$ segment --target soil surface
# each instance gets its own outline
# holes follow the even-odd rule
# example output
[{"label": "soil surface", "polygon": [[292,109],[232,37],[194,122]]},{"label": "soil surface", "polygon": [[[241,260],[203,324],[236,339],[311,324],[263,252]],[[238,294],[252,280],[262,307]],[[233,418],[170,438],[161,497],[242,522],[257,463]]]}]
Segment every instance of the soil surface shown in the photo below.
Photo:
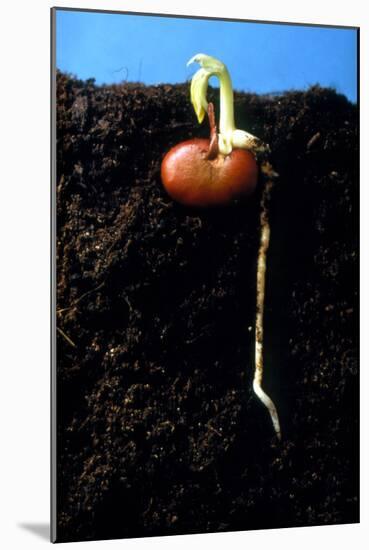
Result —
[{"label": "soil surface", "polygon": [[[151,86],[127,84],[100,87],[57,73],[57,262],[58,542],[67,541],[359,522],[358,421],[359,402],[358,361],[358,109],[333,90],[318,88],[272,96],[235,93],[236,124],[271,144],[273,166],[280,176],[274,190],[271,207],[271,244],[268,260],[265,321],[265,388],[278,406],[283,441],[277,442],[268,412],[253,393],[256,261],[259,241],[259,209],[262,178],[253,197],[232,207],[195,211],[174,203],[165,193],[160,180],[160,163],[168,148],[191,137],[208,137],[208,124],[198,125],[189,98],[189,84]],[[219,113],[218,90],[208,93]]]}]

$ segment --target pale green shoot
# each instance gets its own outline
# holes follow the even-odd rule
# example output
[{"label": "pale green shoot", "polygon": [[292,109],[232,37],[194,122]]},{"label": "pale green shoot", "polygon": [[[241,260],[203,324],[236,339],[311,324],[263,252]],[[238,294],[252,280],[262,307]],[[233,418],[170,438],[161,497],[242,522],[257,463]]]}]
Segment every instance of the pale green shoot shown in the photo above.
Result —
[{"label": "pale green shoot", "polygon": [[209,78],[214,75],[219,79],[220,85],[220,113],[218,142],[219,152],[225,155],[230,154],[233,148],[238,148],[250,150],[256,153],[267,150],[267,146],[260,141],[257,137],[243,130],[237,129],[235,125],[234,114],[234,103],[232,83],[229,72],[225,64],[215,58],[208,55],[199,53],[192,57],[186,65],[189,65],[195,62],[199,63],[201,67],[195,74],[192,79],[191,86],[191,101],[200,124],[203,120],[208,108],[207,96],[206,98]]}]

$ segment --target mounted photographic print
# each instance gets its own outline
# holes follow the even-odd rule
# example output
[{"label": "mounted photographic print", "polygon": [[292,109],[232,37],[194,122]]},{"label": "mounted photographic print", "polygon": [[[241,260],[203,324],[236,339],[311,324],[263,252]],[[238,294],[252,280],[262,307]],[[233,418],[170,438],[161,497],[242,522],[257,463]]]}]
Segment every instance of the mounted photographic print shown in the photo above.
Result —
[{"label": "mounted photographic print", "polygon": [[359,241],[358,28],[54,8],[51,12],[52,41],[52,541],[59,542],[355,523],[359,521]]}]

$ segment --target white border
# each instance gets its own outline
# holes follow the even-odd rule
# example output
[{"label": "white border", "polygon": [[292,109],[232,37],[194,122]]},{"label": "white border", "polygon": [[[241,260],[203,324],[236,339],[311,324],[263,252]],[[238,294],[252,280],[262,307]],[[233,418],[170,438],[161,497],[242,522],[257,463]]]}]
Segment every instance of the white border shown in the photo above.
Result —
[{"label": "white border", "polygon": [[[363,151],[368,151],[368,35],[369,19],[365,15],[363,1],[335,2],[285,0],[257,2],[243,2],[232,0],[223,3],[206,0],[167,1],[71,0],[64,2],[18,0],[2,5],[0,34],[2,58],[1,67],[1,159],[0,197],[1,279],[0,289],[1,333],[0,361],[1,369],[1,472],[2,476],[0,509],[2,546],[8,550],[22,548],[32,550],[47,543],[20,524],[46,524],[49,519],[49,190],[50,175],[49,154],[49,51],[50,7],[57,6],[195,15],[275,21],[361,26],[361,142]],[[346,550],[349,545],[361,549],[368,537],[368,478],[365,467],[362,471],[361,524],[357,525],[204,535],[87,543],[83,546],[139,548],[186,548],[189,544],[196,549],[206,545],[221,549],[226,544],[236,548],[295,548],[297,544],[300,549],[323,548],[327,545]],[[366,331],[366,309],[368,294],[364,284],[361,291],[362,331],[362,372],[361,376],[362,434],[362,464],[368,464],[368,389]],[[362,281],[368,280],[366,235],[368,230],[366,210],[368,194],[368,155],[363,154],[361,160]]]}]

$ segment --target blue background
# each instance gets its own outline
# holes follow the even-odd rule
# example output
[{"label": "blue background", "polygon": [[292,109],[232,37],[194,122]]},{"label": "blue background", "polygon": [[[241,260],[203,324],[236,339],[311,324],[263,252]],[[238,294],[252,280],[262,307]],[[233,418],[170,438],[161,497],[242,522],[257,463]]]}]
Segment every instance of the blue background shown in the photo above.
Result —
[{"label": "blue background", "polygon": [[[186,63],[195,53],[205,53],[218,58],[226,64],[231,74],[235,89],[259,93],[281,92],[292,89],[304,89],[315,84],[332,87],[344,94],[353,102],[357,102],[357,30],[351,29],[329,28],[289,25],[191,19],[91,12],[66,11],[58,9],[56,19],[56,59],[57,67],[82,79],[95,78],[97,84],[130,81],[139,81],[148,84],[187,82],[197,69],[197,64],[186,68]],[[217,81],[212,78],[211,85],[217,85]]]}]

